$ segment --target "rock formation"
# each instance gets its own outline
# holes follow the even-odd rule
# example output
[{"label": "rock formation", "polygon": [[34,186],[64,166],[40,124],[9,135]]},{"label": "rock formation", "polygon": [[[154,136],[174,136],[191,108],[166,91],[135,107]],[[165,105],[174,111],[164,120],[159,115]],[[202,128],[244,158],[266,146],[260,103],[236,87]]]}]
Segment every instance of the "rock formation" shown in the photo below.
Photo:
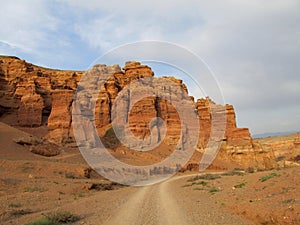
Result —
[{"label": "rock formation", "polygon": [[298,133],[296,137],[294,139],[294,146],[298,148],[300,147],[300,133]]},{"label": "rock formation", "polygon": [[49,132],[47,138],[57,144],[64,144],[69,138],[68,134],[69,132],[71,121],[70,106],[72,103],[79,79],[83,72],[71,71],[64,71],[47,69],[33,65],[15,57],[8,57],[0,56],[0,111],[1,121],[14,126],[27,127],[33,127],[48,126]]},{"label": "rock formation", "polygon": [[[159,142],[162,134],[166,131],[162,121],[167,127],[165,144],[174,145],[180,140],[183,148],[186,137],[193,134],[180,123],[178,111],[174,106],[175,101],[190,101],[193,97],[188,96],[188,90],[181,80],[171,77],[163,78],[168,79],[170,84],[166,85],[162,82],[152,81],[154,74],[150,67],[141,64],[137,62],[128,62],[122,70],[118,65],[111,66],[97,65],[87,72],[94,81],[89,89],[97,89],[101,78],[93,75],[93,71],[103,72],[112,74],[105,81],[103,87],[97,95],[95,111],[95,125],[100,135],[104,136],[110,128],[111,124],[116,118],[129,123],[130,130],[139,139],[147,139],[152,134],[156,135],[149,142]],[[44,138],[58,145],[74,145],[75,141],[72,128],[72,107],[74,96],[80,80],[84,72],[80,71],[65,71],[48,69],[36,66],[14,57],[0,56],[0,121],[4,122],[17,127],[29,127],[33,128],[47,126],[48,132]],[[226,129],[224,137],[218,140],[222,145],[219,157],[224,160],[237,162],[243,167],[268,168],[276,166],[275,157],[272,150],[263,150],[260,145],[253,140],[247,128],[237,128],[234,109],[232,105],[219,106],[208,98],[198,99],[195,103],[195,113],[199,118],[200,133],[198,147],[199,152],[204,152],[212,131],[212,109],[220,114],[225,112],[226,117]],[[137,79],[146,79],[138,84],[146,86],[150,85],[155,86],[163,97],[149,96],[133,103],[132,96],[134,91],[136,95],[140,90],[134,86]],[[113,106],[118,109],[117,114],[113,112]],[[118,101],[118,98],[125,98],[127,101]],[[153,121],[155,117],[163,119]],[[215,121],[221,124],[223,121]],[[126,89],[130,84],[130,89]]]},{"label": "rock formation", "polygon": [[45,140],[29,135],[31,136],[24,136],[20,138],[14,139],[14,141],[18,144],[29,147],[29,151],[36,154],[48,157],[55,156],[59,154],[60,154],[60,150],[59,146]]},{"label": "rock formation", "polygon": [[277,163],[280,167],[284,167],[288,166],[295,165],[299,166],[300,152],[300,133],[295,133],[297,134],[293,134],[277,137],[269,137],[261,139],[257,139],[257,143],[266,151],[272,151],[274,154]]}]

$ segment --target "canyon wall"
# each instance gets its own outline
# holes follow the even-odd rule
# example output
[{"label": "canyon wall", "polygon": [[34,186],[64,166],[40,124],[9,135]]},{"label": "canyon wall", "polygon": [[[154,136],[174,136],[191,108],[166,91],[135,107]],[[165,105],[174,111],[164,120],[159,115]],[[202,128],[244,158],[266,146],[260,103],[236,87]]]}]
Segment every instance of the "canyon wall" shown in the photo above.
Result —
[{"label": "canyon wall", "polygon": [[[154,74],[150,67],[136,62],[128,62],[122,70],[117,64],[113,66],[97,65],[92,68],[90,72],[108,71],[112,74],[105,82],[97,97],[95,111],[95,126],[101,136],[105,136],[115,118],[123,122],[129,122],[129,128],[134,135],[141,139],[148,139],[151,133],[157,134],[149,142],[160,142],[162,133],[166,131],[166,144],[174,145],[180,140],[183,148],[188,135],[192,135],[186,127],[180,123],[178,111],[174,106],[175,101],[190,101],[194,98],[188,95],[188,89],[182,81],[173,77],[164,77],[170,81],[168,85],[152,80]],[[48,69],[36,66],[14,57],[0,56],[0,121],[16,127],[28,127],[34,130],[40,127],[47,127],[48,131],[44,138],[59,145],[74,146],[75,142],[72,127],[72,113],[73,101],[80,79],[84,73],[83,71],[65,71]],[[221,143],[221,150],[218,157],[225,161],[235,162],[242,167],[265,168],[276,167],[275,156],[271,148],[263,149],[260,144],[253,140],[247,128],[237,128],[234,107],[230,105],[220,106],[208,98],[198,99],[195,103],[195,113],[199,118],[200,133],[198,147],[199,152],[204,153],[210,137],[212,126],[212,108],[225,113],[226,123],[226,128],[224,136],[217,140],[212,140]],[[135,96],[140,90],[134,86],[133,82],[141,78],[148,79],[149,84],[156,87],[165,98],[151,96],[142,99],[135,103],[131,103],[133,92]],[[95,81],[92,88],[97,88],[99,77],[94,76]],[[112,106],[118,108],[117,115],[112,114]],[[156,116],[164,121],[164,127],[161,120],[152,121]],[[124,101],[117,101],[121,94]],[[126,89],[130,85],[130,89]]]}]

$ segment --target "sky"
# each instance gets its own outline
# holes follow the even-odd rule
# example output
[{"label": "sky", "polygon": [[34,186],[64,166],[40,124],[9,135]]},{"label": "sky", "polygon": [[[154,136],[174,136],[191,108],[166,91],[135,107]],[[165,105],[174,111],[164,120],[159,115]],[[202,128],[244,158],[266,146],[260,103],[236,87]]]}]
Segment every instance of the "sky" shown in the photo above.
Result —
[{"label": "sky", "polygon": [[[222,92],[225,102],[234,105],[239,127],[249,127],[252,134],[271,132],[299,131],[300,115],[300,0],[253,0],[249,1],[233,0],[220,1],[214,0],[164,0],[140,1],[134,0],[120,1],[112,0],[108,1],[96,0],[87,1],[79,0],[56,0],[52,1],[40,0],[16,0],[1,2],[0,25],[0,55],[13,55],[35,64],[52,68],[74,70],[86,70],[98,58],[107,52],[128,43],[153,40],[167,42],[182,46],[201,58],[212,70]],[[190,93],[198,93],[197,87],[191,86]]]}]

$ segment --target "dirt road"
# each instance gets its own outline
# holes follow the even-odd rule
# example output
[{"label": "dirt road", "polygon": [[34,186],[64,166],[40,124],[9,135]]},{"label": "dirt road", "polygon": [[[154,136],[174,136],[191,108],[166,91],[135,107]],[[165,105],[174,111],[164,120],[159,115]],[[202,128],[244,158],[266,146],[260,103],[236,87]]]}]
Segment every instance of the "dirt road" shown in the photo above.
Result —
[{"label": "dirt road", "polygon": [[[176,177],[166,181],[155,185],[136,188],[125,195],[121,203],[119,198],[115,199],[118,203],[107,202],[106,206],[108,207],[106,210],[102,209],[101,211],[111,212],[105,215],[101,213],[88,217],[78,223],[79,224],[94,225],[98,224],[111,225],[179,225],[223,224],[234,225],[254,224],[236,215],[227,212],[219,206],[212,202],[208,195],[203,195],[198,199],[194,199],[193,196],[186,192],[186,189],[182,188],[182,184],[186,178],[181,176],[180,180]],[[93,205],[94,208],[103,208],[103,205]],[[116,204],[118,206],[112,210],[111,207]],[[99,204],[103,204],[103,202],[99,200]]]},{"label": "dirt road", "polygon": [[[158,225],[162,224],[183,225],[219,224],[226,225],[237,224],[241,225],[254,224],[299,224],[299,172],[299,168],[294,168],[275,171],[266,171],[241,175],[226,175],[219,176],[215,174],[216,179],[211,179],[211,175],[198,179],[191,179],[192,175],[176,176],[165,182],[150,186],[140,187],[125,187],[110,191],[90,190],[85,188],[92,184],[103,184],[108,182],[97,179],[73,179],[67,178],[62,174],[52,171],[63,171],[65,164],[60,164],[59,170],[51,167],[45,161],[36,163],[33,178],[29,178],[26,171],[32,172],[33,162],[28,163],[13,161],[3,161],[1,169],[4,175],[0,180],[0,223],[4,225],[26,224],[27,222],[36,221],[44,216],[58,212],[68,212],[81,218],[75,225]],[[260,181],[262,177],[269,177],[271,174],[278,174],[265,182]],[[45,174],[49,170],[49,177],[39,177],[39,174]],[[9,172],[9,168],[14,169]]]}]

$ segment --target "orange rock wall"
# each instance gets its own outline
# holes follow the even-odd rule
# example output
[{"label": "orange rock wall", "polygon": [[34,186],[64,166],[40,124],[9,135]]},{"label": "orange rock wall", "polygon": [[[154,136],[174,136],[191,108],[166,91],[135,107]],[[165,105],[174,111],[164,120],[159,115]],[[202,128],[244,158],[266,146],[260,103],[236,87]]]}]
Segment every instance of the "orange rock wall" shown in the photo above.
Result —
[{"label": "orange rock wall", "polygon": [[[83,72],[79,71],[64,71],[48,69],[36,66],[14,57],[0,57],[0,120],[14,126],[36,127],[47,126],[49,131],[45,138],[55,143],[62,145],[74,143],[73,132],[71,126],[72,103],[78,83]],[[159,117],[164,120],[168,128],[167,142],[171,144],[176,143],[181,135],[184,143],[185,136],[190,135],[186,129],[181,126],[177,111],[172,105],[172,101],[190,101],[191,97],[186,98],[183,92],[187,93],[187,89],[180,79],[169,77],[174,85],[165,86],[159,83],[153,84],[169,97],[164,99],[153,97],[148,97],[141,100],[134,105],[130,103],[131,95],[134,88],[123,96],[128,100],[118,102],[120,111],[118,113],[121,119],[129,122],[130,130],[138,137],[144,139],[148,137],[153,130],[160,133],[162,128],[161,124],[155,122],[149,125],[153,117]],[[199,117],[200,133],[198,148],[204,150],[209,139],[211,131],[211,111],[213,107],[221,113],[225,106],[226,118],[226,131],[222,140],[214,140],[223,142],[223,147],[220,156],[225,160],[231,160],[243,163],[244,159],[247,166],[256,165],[265,160],[261,159],[265,156],[271,161],[273,156],[270,152],[262,153],[258,158],[259,152],[263,152],[259,147],[255,145],[247,128],[237,128],[234,108],[230,105],[221,106],[214,103],[209,98],[199,99],[194,104]],[[121,91],[132,82],[140,78],[152,78],[154,74],[150,67],[141,64],[137,62],[128,62],[122,70],[117,65],[110,67],[102,65],[94,68],[100,70],[111,70],[115,74],[109,78],[100,92],[96,102],[95,115],[95,124],[98,131],[105,130],[110,125],[115,116],[112,112],[112,107]]]}]

